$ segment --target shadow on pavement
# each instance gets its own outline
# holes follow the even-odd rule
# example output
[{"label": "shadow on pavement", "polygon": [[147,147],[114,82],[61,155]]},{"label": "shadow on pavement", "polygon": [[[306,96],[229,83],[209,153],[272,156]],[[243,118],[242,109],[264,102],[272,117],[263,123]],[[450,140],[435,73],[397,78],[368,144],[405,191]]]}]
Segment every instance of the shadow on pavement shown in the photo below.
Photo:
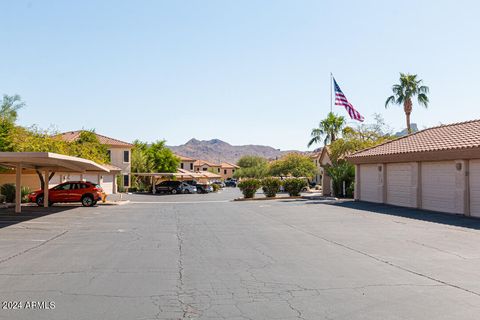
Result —
[{"label": "shadow on pavement", "polygon": [[[22,222],[31,220],[45,216],[74,209],[80,207],[75,205],[64,205],[60,206],[54,206],[47,208],[40,207],[34,206],[22,206],[22,213],[15,213],[14,208],[0,209],[0,229],[6,227]],[[87,210],[92,208],[84,208]]]},{"label": "shadow on pavement", "polygon": [[480,230],[480,219],[460,215],[443,213],[395,206],[383,204],[353,201],[340,201],[342,202],[324,203],[330,205],[375,213],[396,216],[442,224],[473,229]]}]

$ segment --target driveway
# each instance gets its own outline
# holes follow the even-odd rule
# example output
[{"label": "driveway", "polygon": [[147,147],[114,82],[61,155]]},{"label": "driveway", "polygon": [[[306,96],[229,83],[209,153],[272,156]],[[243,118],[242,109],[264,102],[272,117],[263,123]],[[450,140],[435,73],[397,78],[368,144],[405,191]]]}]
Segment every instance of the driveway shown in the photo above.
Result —
[{"label": "driveway", "polygon": [[478,319],[480,312],[480,221],[398,208],[346,202],[334,205],[311,201],[279,201],[233,202],[227,200],[237,196],[238,190],[227,189],[216,195],[132,196],[128,205],[91,208],[72,208],[0,228],[0,296],[2,301],[27,301],[54,302],[56,308],[48,310],[0,310],[0,319],[381,319]]}]

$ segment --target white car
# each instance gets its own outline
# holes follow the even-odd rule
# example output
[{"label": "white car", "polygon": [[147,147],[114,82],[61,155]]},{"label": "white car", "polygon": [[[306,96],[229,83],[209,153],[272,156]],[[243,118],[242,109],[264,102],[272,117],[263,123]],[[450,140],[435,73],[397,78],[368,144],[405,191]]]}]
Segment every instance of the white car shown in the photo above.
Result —
[{"label": "white car", "polygon": [[184,182],[183,181],[179,187],[181,191],[181,193],[189,194],[190,193],[196,193],[197,191],[197,190],[196,186],[193,186],[187,183]]}]

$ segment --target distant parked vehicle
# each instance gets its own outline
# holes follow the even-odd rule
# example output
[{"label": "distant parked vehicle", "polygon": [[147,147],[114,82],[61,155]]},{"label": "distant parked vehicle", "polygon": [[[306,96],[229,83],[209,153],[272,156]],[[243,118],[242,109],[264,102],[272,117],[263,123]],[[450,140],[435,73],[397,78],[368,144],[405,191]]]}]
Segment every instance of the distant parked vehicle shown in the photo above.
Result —
[{"label": "distant parked vehicle", "polygon": [[212,183],[217,185],[221,188],[224,188],[226,186],[224,182],[220,181],[214,181]]},{"label": "distant parked vehicle", "polygon": [[[58,185],[50,189],[49,190],[49,207],[55,203],[66,203],[79,202],[86,207],[90,207],[95,205],[106,196],[101,186],[95,183],[80,181],[70,181]],[[44,194],[43,190],[38,190],[28,195],[29,201],[35,203],[39,206],[43,206],[44,200]]]},{"label": "distant parked vehicle", "polygon": [[213,187],[210,185],[206,183],[200,183],[195,180],[188,180],[183,182],[196,187],[197,191],[197,193],[206,193],[213,192]]},{"label": "distant parked vehicle", "polygon": [[175,194],[183,192],[181,186],[182,182],[178,181],[162,181],[162,182],[156,185],[155,188],[157,193],[168,193]]},{"label": "distant parked vehicle", "polygon": [[191,193],[197,193],[197,187],[192,185],[185,182],[182,182],[180,186],[181,192],[182,193],[190,194]]},{"label": "distant parked vehicle", "polygon": [[227,179],[225,182],[225,186],[228,187],[236,187],[238,182],[237,181],[236,179]]},{"label": "distant parked vehicle", "polygon": [[197,187],[197,192],[200,193],[210,193],[214,191],[213,187],[211,185],[204,183],[199,183],[195,186]]}]

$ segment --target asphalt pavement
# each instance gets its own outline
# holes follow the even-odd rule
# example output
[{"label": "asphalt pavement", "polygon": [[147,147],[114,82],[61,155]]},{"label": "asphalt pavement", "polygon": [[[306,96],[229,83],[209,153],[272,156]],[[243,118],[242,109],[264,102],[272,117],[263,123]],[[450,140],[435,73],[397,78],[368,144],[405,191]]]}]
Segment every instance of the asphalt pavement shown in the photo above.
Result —
[{"label": "asphalt pavement", "polygon": [[0,309],[0,319],[298,319],[478,319],[480,314],[480,220],[386,206],[348,202],[329,204],[318,201],[291,200],[236,202],[229,201],[240,195],[237,189],[225,189],[219,193],[204,195],[124,195],[131,203],[122,206],[41,208],[30,208],[19,217],[7,211],[0,211],[0,299],[4,308]]}]

